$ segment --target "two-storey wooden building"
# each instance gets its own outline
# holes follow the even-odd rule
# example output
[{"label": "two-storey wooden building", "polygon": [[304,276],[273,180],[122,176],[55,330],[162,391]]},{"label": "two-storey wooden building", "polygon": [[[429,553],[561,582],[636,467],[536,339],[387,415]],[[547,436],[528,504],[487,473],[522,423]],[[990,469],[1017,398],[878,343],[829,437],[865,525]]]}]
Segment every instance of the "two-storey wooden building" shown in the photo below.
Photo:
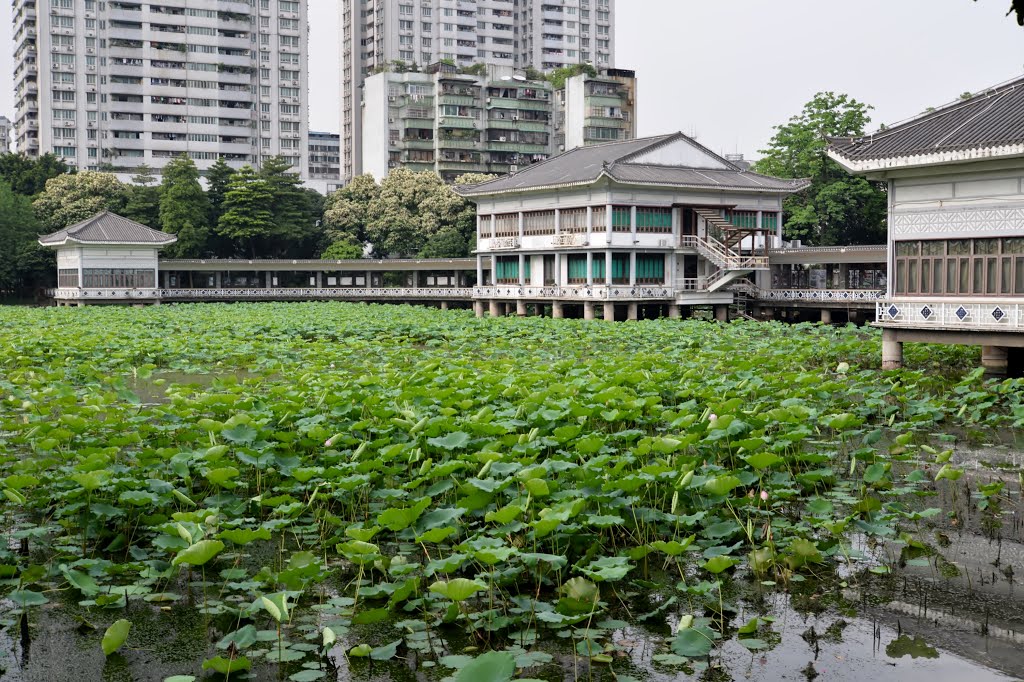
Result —
[{"label": "two-storey wooden building", "polygon": [[459,190],[477,204],[478,228],[476,311],[481,317],[488,306],[492,315],[504,314],[506,305],[514,304],[520,315],[531,305],[551,304],[554,317],[564,316],[571,305],[587,319],[594,319],[599,306],[605,320],[622,317],[621,304],[628,319],[637,319],[639,314],[679,316],[680,306],[715,305],[722,316],[734,297],[726,287],[740,278],[768,279],[768,249],[781,244],[782,200],[807,185],[805,181],[782,180],[744,170],[682,134],[676,134],[577,148],[514,174]]},{"label": "two-storey wooden building", "polygon": [[1020,373],[1024,366],[1024,238],[1024,81],[1023,77],[937,109],[899,125],[859,138],[833,140],[829,155],[852,172],[889,183],[888,296],[877,304],[877,324],[883,328],[883,367],[900,367],[904,341],[981,345],[983,363],[991,374]]}]

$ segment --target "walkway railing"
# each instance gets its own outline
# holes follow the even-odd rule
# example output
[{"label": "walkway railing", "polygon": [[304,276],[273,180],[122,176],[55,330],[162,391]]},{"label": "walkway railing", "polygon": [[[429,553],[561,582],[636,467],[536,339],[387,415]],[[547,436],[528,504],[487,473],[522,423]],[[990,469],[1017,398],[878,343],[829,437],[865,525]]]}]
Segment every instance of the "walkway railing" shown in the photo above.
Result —
[{"label": "walkway railing", "polygon": [[[667,300],[675,298],[676,290],[671,287],[660,285],[593,285],[533,287],[529,286],[508,285],[491,287],[476,287],[473,291],[473,297],[479,299],[551,299],[580,301],[611,300]],[[694,279],[694,290],[696,289],[696,283]],[[685,281],[681,289],[687,285]]]},{"label": "walkway railing", "polygon": [[729,249],[721,242],[710,237],[704,238],[692,235],[685,235],[680,238],[681,247],[695,250],[723,270],[763,270],[769,268],[769,259],[765,256],[748,256],[737,253]]},{"label": "walkway railing", "polygon": [[347,288],[230,288],[208,289],[160,289],[160,297],[164,300],[205,300],[288,299],[391,300],[471,300],[473,290],[468,287],[351,287]]},{"label": "walkway railing", "polygon": [[880,299],[876,304],[876,320],[880,326],[922,329],[1007,331],[1024,331],[1024,306],[1011,299],[1005,300],[996,299],[983,301],[976,300],[970,301],[915,298],[911,299]]}]

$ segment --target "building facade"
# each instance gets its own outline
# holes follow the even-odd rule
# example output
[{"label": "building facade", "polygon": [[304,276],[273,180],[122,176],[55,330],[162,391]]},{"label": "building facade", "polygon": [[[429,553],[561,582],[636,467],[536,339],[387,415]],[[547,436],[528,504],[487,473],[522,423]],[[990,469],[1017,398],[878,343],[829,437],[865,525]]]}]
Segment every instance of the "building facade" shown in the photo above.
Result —
[{"label": "building facade", "polygon": [[6,116],[0,116],[0,153],[7,153],[11,151],[10,136],[11,138],[12,126],[11,122]]},{"label": "building facade", "polygon": [[308,166],[306,180],[306,185],[316,189],[323,194],[327,194],[341,187],[340,178],[340,135],[336,133],[310,131],[308,145]]},{"label": "building facade", "polygon": [[519,312],[531,304],[550,303],[557,318],[565,315],[567,306],[582,307],[584,319],[594,319],[599,304],[605,320],[625,316],[631,319],[650,314],[681,315],[680,306],[714,305],[721,317],[735,298],[730,285],[742,283],[754,288],[770,283],[768,250],[781,244],[782,200],[807,185],[805,181],[780,180],[744,171],[680,133],[670,135],[577,148],[513,175],[459,190],[478,205],[476,314],[501,314],[505,305],[514,304]]},{"label": "building facade", "polygon": [[187,153],[202,170],[222,156],[231,166],[256,165],[274,155],[282,155],[304,174],[307,167],[308,95],[308,25],[306,0],[221,0],[215,3],[180,0],[13,0],[17,116],[15,122],[17,150],[34,157],[50,151],[78,169],[112,168],[127,173],[144,164],[158,170],[177,154]]},{"label": "building facade", "polygon": [[600,69],[596,76],[581,74],[566,80],[565,88],[558,92],[556,120],[556,144],[562,150],[614,141],[630,140],[636,138],[637,122],[637,84],[635,72],[621,69]]},{"label": "building facade", "polygon": [[380,179],[396,166],[438,172],[447,183],[465,173],[505,174],[516,172],[566,150],[568,139],[574,147],[635,138],[635,78],[631,72],[602,72],[596,77],[581,75],[567,80],[566,89],[555,92],[548,80],[527,80],[523,73],[510,67],[488,67],[485,75],[466,74],[451,65],[435,64],[423,72],[383,72],[366,78],[363,90],[363,118],[362,171]]},{"label": "building facade", "polygon": [[887,298],[878,304],[877,319],[883,330],[883,367],[898,367],[902,362],[903,342],[949,343],[982,346],[982,362],[992,374],[1024,372],[1024,175],[1024,77],[990,89],[867,137],[833,140],[829,155],[851,171],[888,184],[889,214]]},{"label": "building facade", "polygon": [[422,66],[446,60],[459,68],[479,64],[526,69],[550,70],[567,65],[590,62],[602,68],[614,67],[614,0],[479,0],[475,2],[451,0],[341,0],[341,98],[342,176],[346,181],[362,172],[363,85],[366,78],[391,67],[395,61]]}]

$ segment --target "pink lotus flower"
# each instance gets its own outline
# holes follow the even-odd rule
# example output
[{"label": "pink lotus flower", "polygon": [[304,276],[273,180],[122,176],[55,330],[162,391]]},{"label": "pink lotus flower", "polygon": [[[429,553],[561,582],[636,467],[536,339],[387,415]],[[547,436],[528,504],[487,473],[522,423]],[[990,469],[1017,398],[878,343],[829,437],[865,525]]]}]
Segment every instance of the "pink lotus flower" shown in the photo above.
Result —
[{"label": "pink lotus flower", "polygon": [[332,444],[332,438],[328,438],[325,442],[325,446],[330,447]]},{"label": "pink lotus flower", "polygon": [[769,498],[769,494],[767,491],[763,490],[760,493],[760,499],[763,501],[767,501]]},{"label": "pink lotus flower", "polygon": [[709,422],[713,422],[717,421],[718,417],[716,414],[712,413],[709,416]]}]

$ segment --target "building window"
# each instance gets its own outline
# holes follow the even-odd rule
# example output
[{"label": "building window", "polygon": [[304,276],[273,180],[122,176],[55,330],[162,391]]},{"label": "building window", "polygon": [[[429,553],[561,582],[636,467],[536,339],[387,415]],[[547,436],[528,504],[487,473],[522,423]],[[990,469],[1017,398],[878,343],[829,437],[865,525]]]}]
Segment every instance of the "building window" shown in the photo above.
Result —
[{"label": "building window", "polygon": [[903,241],[895,243],[895,277],[894,290],[897,295],[969,296],[999,296],[1024,294],[1024,238],[981,238],[975,239]]}]

